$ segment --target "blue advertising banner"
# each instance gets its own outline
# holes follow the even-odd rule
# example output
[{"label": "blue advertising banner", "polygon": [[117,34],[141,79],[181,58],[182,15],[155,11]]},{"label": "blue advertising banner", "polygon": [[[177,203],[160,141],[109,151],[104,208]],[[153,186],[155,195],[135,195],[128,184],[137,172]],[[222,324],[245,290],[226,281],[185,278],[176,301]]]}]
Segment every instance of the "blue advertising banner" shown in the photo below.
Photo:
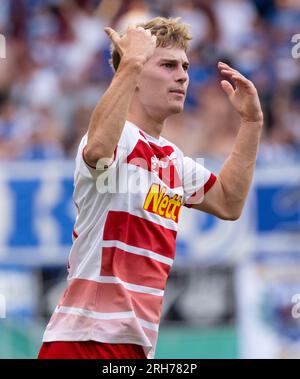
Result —
[{"label": "blue advertising banner", "polygon": [[[257,169],[254,183],[241,218],[235,222],[223,221],[209,215],[182,207],[178,235],[176,264],[182,265],[194,262],[204,265],[238,261],[253,251],[291,251],[300,252],[300,175],[298,167],[291,167],[284,169],[276,167]],[[71,244],[71,238],[76,209],[72,201],[74,163],[70,161],[28,162],[2,164],[0,168],[0,212],[2,219],[0,226],[0,264],[17,264],[33,266],[46,265],[65,265]]]},{"label": "blue advertising banner", "polygon": [[34,266],[45,265],[65,265],[72,240],[72,230],[75,217],[75,207],[72,200],[73,184],[73,174],[74,166],[73,162],[60,161],[56,162],[41,162],[11,163],[0,166],[0,209],[2,216],[2,220],[0,228],[0,264],[17,264]]}]

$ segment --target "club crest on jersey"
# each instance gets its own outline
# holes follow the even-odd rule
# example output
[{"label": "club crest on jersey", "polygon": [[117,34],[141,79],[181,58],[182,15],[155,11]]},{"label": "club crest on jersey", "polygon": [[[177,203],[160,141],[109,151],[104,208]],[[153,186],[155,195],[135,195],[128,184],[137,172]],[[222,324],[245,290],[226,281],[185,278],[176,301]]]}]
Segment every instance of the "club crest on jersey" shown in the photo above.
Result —
[{"label": "club crest on jersey", "polygon": [[167,187],[162,187],[158,184],[152,184],[149,190],[147,195],[143,206],[144,210],[148,211],[152,213],[157,214],[163,217],[168,219],[172,219],[173,221],[178,222],[179,214],[182,203],[182,196],[177,194],[172,197],[166,194],[167,190]]}]

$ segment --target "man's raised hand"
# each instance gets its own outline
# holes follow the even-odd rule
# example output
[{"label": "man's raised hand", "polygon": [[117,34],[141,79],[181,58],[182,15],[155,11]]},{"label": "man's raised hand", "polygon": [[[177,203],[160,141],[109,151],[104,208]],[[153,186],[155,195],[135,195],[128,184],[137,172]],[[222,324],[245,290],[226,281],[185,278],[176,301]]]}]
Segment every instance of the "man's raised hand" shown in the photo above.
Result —
[{"label": "man's raised hand", "polygon": [[126,56],[127,59],[134,58],[141,59],[144,64],[153,54],[156,47],[156,36],[152,35],[150,30],[146,30],[143,28],[132,25],[128,27],[128,28],[124,35],[121,38],[116,31],[109,27],[105,28],[106,35],[108,35],[121,57]]},{"label": "man's raised hand", "polygon": [[243,121],[252,122],[262,122],[263,116],[259,99],[256,88],[252,82],[246,78],[236,70],[232,68],[228,65],[222,62],[218,62],[218,67],[221,73],[229,78],[234,84],[235,89],[229,81],[225,80],[221,80],[221,85],[224,91],[227,95],[231,103],[240,115]]}]

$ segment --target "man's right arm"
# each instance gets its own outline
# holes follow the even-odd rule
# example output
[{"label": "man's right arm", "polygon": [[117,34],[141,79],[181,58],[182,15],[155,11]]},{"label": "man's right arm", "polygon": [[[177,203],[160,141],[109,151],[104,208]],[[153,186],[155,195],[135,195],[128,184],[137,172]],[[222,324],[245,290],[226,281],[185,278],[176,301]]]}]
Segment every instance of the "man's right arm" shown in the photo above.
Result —
[{"label": "man's right arm", "polygon": [[153,53],[156,46],[156,40],[149,32],[141,28],[130,27],[124,36],[121,39],[116,32],[109,28],[109,32],[107,32],[121,56],[121,61],[118,69],[109,87],[97,105],[92,115],[89,126],[87,144],[84,151],[84,157],[86,161],[90,166],[95,167],[100,159],[105,164],[109,164],[112,160],[113,155],[120,138],[127,116],[129,106],[136,88],[139,76],[145,63]]}]

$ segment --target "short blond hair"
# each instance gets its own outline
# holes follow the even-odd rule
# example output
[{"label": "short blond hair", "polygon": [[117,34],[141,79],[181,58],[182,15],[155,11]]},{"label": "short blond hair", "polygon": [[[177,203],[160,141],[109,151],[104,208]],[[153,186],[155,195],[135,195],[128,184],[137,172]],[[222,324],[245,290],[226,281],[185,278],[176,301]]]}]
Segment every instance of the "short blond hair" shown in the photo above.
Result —
[{"label": "short blond hair", "polygon": [[[177,47],[187,51],[189,47],[189,42],[192,38],[189,31],[188,25],[184,23],[180,22],[180,17],[174,18],[157,17],[152,19],[147,22],[135,25],[142,27],[146,30],[150,30],[152,35],[155,35],[157,38],[156,47]],[[119,54],[112,44],[110,64],[116,72],[122,59]],[[121,37],[125,33],[119,33]]]}]

